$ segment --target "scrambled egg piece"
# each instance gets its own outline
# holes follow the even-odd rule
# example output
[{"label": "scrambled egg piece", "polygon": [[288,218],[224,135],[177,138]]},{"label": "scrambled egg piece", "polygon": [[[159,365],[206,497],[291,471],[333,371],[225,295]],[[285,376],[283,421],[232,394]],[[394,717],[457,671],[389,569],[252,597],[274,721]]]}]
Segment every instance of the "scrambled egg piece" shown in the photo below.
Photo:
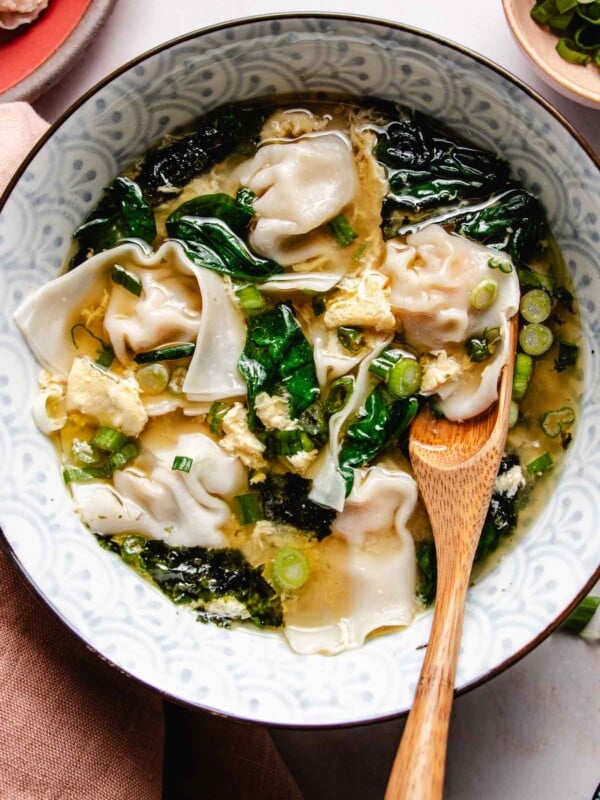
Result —
[{"label": "scrambled egg piece", "polygon": [[262,392],[257,395],[255,402],[255,410],[258,417],[265,427],[269,429],[282,430],[292,430],[298,427],[297,421],[291,419],[289,406],[286,398],[278,395],[270,396],[267,392]]},{"label": "scrambled egg piece", "polygon": [[511,499],[523,485],[525,487],[526,481],[520,465],[516,464],[507,471],[497,477],[495,482],[494,491],[500,494],[504,494]]},{"label": "scrambled egg piece", "polygon": [[245,466],[252,469],[261,470],[267,465],[263,455],[266,446],[249,430],[246,408],[240,402],[236,402],[221,420],[221,425],[225,435],[219,442],[220,446],[227,452],[238,457]]},{"label": "scrambled egg piece", "polygon": [[86,327],[90,328],[95,322],[100,322],[104,319],[110,298],[110,293],[106,290],[104,290],[100,303],[98,305],[82,309],[81,316]]},{"label": "scrambled egg piece", "polygon": [[276,111],[266,122],[261,131],[261,140],[288,138],[295,139],[308,133],[325,130],[331,121],[330,116],[318,116],[307,110],[300,109]]},{"label": "scrambled egg piece", "polygon": [[285,457],[285,459],[289,467],[296,473],[303,475],[305,474],[311,465],[316,459],[318,455],[318,450],[316,449],[309,451],[301,451]]},{"label": "scrambled egg piece", "polygon": [[343,281],[340,287],[340,291],[329,305],[324,316],[325,325],[329,328],[336,328],[342,326],[362,326],[371,327],[378,331],[393,330],[397,324],[390,305],[390,293],[387,277],[377,272],[370,272],[357,278],[349,278]]},{"label": "scrambled egg piece", "polygon": [[109,426],[119,430],[128,436],[138,436],[149,419],[140,397],[138,383],[132,378],[120,378],[95,365],[89,358],[75,358],[67,381],[66,400],[67,412],[78,411],[97,420],[99,424]]},{"label": "scrambled egg piece", "polygon": [[421,393],[434,394],[441,386],[455,379],[461,374],[462,370],[461,364],[453,356],[449,356],[445,350],[433,351],[422,359],[421,363],[422,371]]}]

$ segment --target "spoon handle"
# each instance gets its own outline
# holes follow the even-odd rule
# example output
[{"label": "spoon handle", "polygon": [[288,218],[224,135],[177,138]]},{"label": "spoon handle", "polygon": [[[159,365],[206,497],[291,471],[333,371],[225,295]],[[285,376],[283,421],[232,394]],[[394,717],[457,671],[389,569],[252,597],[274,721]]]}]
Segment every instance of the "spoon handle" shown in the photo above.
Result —
[{"label": "spoon handle", "polygon": [[433,625],[414,700],[388,782],[385,800],[441,800],[443,791],[449,721],[453,698],[454,684],[470,570],[455,562],[445,575],[439,574]]}]

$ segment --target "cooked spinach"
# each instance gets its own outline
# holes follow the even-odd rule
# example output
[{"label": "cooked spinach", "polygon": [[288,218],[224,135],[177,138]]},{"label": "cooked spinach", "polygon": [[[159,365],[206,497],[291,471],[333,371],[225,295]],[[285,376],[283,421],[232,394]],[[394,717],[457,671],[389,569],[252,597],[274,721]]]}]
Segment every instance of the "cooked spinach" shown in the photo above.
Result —
[{"label": "cooked spinach", "polygon": [[179,205],[169,216],[168,221],[174,221],[184,217],[215,218],[219,219],[223,222],[235,233],[240,236],[244,235],[254,215],[251,203],[243,202],[224,193],[215,193],[195,197]]},{"label": "cooked spinach", "polygon": [[153,582],[176,604],[194,604],[201,621],[211,621],[226,626],[240,617],[237,609],[230,616],[226,612],[226,604],[221,604],[214,613],[210,608],[211,601],[233,599],[244,606],[253,622],[259,626],[280,627],[284,621],[281,601],[274,589],[264,578],[260,567],[253,567],[239,550],[228,548],[181,547],[173,548],[161,541],[147,540],[139,536],[130,535],[110,538],[98,537],[99,544],[123,557],[124,561]]},{"label": "cooked spinach", "polygon": [[419,214],[425,211],[465,200],[483,199],[507,184],[509,173],[508,164],[491,152],[467,145],[436,128],[425,115],[404,109],[402,119],[391,122],[383,130],[378,132],[378,140],[374,150],[376,159],[387,166],[390,191],[384,203],[382,225],[386,239],[396,235],[398,226],[397,213]]},{"label": "cooked spinach", "polygon": [[253,151],[256,145],[255,140],[264,117],[264,112],[237,106],[222,108],[218,111],[202,119],[198,124],[195,131],[175,139],[171,138],[167,143],[149,152],[142,164],[137,180],[153,205],[172,199],[190,180],[208,170],[236,149],[241,150],[246,154]]},{"label": "cooked spinach", "polygon": [[375,387],[368,396],[364,405],[364,413],[349,424],[339,455],[339,469],[346,483],[346,497],[350,494],[354,480],[354,468],[368,464],[384,447],[397,441],[413,419],[418,409],[418,400],[414,397],[395,401],[381,383]]},{"label": "cooked spinach", "polygon": [[512,189],[491,205],[479,211],[466,215],[458,226],[457,232],[469,238],[474,239],[496,249],[508,252],[515,263],[529,260],[539,249],[541,240],[546,230],[546,223],[543,209],[536,198],[521,189]]},{"label": "cooked spinach", "polygon": [[312,351],[290,307],[284,303],[249,319],[246,342],[238,366],[247,386],[249,415],[248,420],[251,428],[256,428],[258,422],[254,407],[257,395],[263,391],[270,395],[283,393],[287,396],[292,417],[296,418],[319,398],[319,391]]},{"label": "cooked spinach", "polygon": [[156,236],[156,226],[153,212],[142,191],[137,183],[125,177],[117,177],[108,187],[98,205],[78,228],[72,234],[80,247],[71,260],[70,268],[77,266],[90,256],[115,246],[119,240],[127,238],[139,238],[151,244]]},{"label": "cooked spinach", "polygon": [[205,218],[193,216],[171,216],[167,219],[166,226],[169,237],[181,241],[190,259],[202,267],[246,281],[264,281],[273,275],[283,271],[281,266],[270,260],[261,258],[252,253],[241,238],[224,222],[217,218]]},{"label": "cooked spinach", "polygon": [[321,540],[330,534],[332,522],[336,514],[334,510],[317,505],[308,498],[312,482],[292,473],[277,474],[269,473],[264,481],[258,483],[256,487],[261,497],[265,518],[271,521],[290,524],[302,531],[314,532],[317,538]]}]

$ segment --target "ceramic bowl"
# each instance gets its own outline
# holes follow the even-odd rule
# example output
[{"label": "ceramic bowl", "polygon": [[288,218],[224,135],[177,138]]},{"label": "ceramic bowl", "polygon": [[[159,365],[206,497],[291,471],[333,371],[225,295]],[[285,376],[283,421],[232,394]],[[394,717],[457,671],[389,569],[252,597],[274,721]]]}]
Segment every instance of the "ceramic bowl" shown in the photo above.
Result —
[{"label": "ceramic bowl", "polygon": [[564,96],[588,107],[600,109],[600,69],[593,62],[585,66],[571,64],[560,57],[556,51],[556,47],[559,37],[545,26],[541,26],[531,18],[530,13],[534,5],[534,0],[502,0],[506,18],[515,40],[527,56],[541,78],[551,87]]},{"label": "ceramic bowl", "polygon": [[554,110],[503,71],[473,54],[430,35],[388,23],[342,16],[306,14],[245,20],[193,33],[139,57],[90,91],[54,125],[20,171],[3,200],[0,221],[0,504],[4,543],[27,580],[53,611],[93,649],[131,676],[179,701],[239,718],[276,725],[317,726],[352,724],[399,715],[410,707],[431,623],[431,612],[422,616],[410,628],[371,639],[363,648],[332,657],[294,655],[277,635],[204,626],[170,603],[111,554],[101,549],[73,514],[51,443],[35,429],[30,410],[39,368],[14,326],[12,312],[28,292],[58,274],[69,245],[71,231],[98,201],[104,185],[162,134],[225,102],[281,93],[325,91],[398,100],[432,115],[509,160],[517,178],[542,201],[569,266],[582,309],[586,341],[584,409],[556,489],[542,514],[469,592],[457,681],[461,691],[498,673],[543,640],[597,579],[600,556],[600,354],[593,344],[600,332],[600,272],[598,262],[598,165],[584,144]]}]

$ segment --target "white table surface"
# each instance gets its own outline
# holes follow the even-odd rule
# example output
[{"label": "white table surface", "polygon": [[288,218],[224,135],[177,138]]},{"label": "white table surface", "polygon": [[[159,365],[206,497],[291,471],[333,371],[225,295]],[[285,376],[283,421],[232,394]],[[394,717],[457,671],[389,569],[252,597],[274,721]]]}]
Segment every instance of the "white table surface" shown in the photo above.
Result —
[{"label": "white table surface", "polygon": [[[520,663],[496,679],[457,700],[453,713],[449,752],[446,800],[590,800],[600,779],[600,645],[591,645],[578,638],[558,632]],[[153,0],[118,0],[111,17],[72,72],[35,104],[38,111],[51,122],[94,83],[131,58],[164,41],[194,29],[240,17],[287,11],[335,11],[362,14],[401,22],[437,33],[478,51],[513,72],[554,104],[588,141],[595,151],[600,153],[600,113],[577,105],[544,86],[514,42],[503,16],[500,0],[368,0],[323,0],[318,3],[307,0],[170,0],[164,4]],[[277,731],[274,738],[308,800],[318,800],[342,797],[346,800],[375,800],[382,797],[385,779],[403,723],[395,722],[352,730],[304,733]]]}]

